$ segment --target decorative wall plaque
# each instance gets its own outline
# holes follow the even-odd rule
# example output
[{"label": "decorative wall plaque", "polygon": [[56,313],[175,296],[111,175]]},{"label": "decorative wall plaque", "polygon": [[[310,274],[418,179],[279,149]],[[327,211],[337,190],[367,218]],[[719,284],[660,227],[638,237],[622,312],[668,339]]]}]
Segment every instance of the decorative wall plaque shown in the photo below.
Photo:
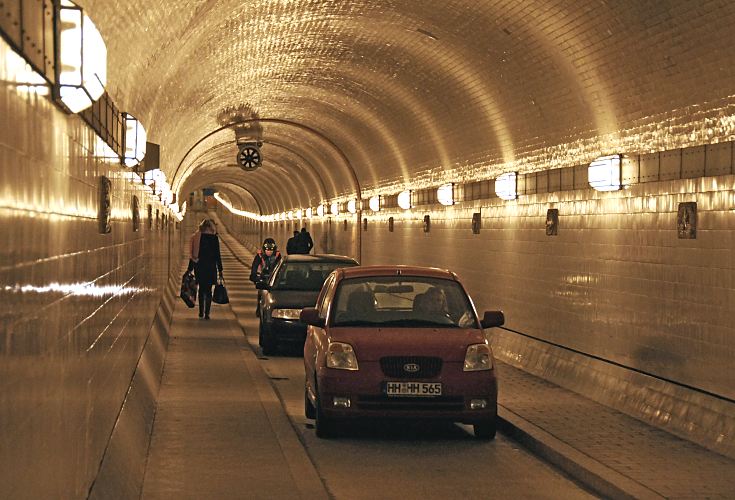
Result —
[{"label": "decorative wall plaque", "polygon": [[678,239],[696,239],[697,221],[697,202],[683,202],[678,204],[677,223]]},{"label": "decorative wall plaque", "polygon": [[481,225],[481,213],[479,212],[475,212],[477,213],[473,213],[472,220],[472,230],[473,234],[478,234],[480,233]]},{"label": "decorative wall plaque", "polygon": [[132,208],[131,206],[132,213],[132,217],[133,231],[135,232],[139,231],[140,222],[140,218],[139,201],[138,197],[134,195],[132,198]]},{"label": "decorative wall plaque", "polygon": [[558,235],[558,218],[559,216],[558,209],[548,209],[547,212],[546,223],[545,228],[545,232],[547,236]]},{"label": "decorative wall plaque", "polygon": [[111,182],[106,176],[99,176],[99,199],[98,222],[98,227],[99,233],[105,234],[111,232]]}]

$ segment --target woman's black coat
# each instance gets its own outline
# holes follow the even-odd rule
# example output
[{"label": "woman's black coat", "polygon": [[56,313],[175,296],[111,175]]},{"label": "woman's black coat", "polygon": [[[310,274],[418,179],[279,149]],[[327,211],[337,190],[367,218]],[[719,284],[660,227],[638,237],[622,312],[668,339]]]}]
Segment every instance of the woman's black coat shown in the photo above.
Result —
[{"label": "woman's black coat", "polygon": [[202,233],[199,248],[199,259],[194,268],[195,275],[200,286],[211,286],[215,284],[217,279],[217,271],[222,272],[222,263],[220,251],[219,240],[216,234],[212,234]]}]

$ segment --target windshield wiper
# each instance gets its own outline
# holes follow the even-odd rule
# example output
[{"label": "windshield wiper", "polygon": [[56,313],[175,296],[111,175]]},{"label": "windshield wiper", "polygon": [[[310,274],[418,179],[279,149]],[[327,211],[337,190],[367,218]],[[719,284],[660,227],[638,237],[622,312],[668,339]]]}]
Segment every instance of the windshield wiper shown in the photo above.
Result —
[{"label": "windshield wiper", "polygon": [[335,327],[354,326],[372,326],[381,325],[378,323],[366,320],[352,320],[350,321],[342,321],[334,324]]},{"label": "windshield wiper", "polygon": [[427,326],[447,328],[458,328],[458,325],[451,323],[447,323],[415,318],[406,318],[404,319],[394,320],[377,323],[378,326],[402,326],[407,327],[418,326]]}]

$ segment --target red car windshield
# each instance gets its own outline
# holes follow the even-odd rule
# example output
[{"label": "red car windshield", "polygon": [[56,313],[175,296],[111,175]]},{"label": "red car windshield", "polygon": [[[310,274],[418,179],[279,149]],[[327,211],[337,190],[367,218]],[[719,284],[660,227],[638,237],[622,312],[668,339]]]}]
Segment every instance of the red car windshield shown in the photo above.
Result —
[{"label": "red car windshield", "polygon": [[345,279],[339,284],[332,307],[332,326],[372,326],[467,328],[477,328],[478,324],[476,316],[469,299],[460,285],[452,280],[427,277],[403,276],[368,277]]}]

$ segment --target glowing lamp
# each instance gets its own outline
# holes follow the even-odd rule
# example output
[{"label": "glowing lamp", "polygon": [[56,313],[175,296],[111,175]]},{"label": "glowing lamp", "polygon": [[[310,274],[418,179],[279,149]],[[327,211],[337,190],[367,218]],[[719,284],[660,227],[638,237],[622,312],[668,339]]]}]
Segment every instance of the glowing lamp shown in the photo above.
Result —
[{"label": "glowing lamp", "polygon": [[294,212],[292,211],[288,211],[287,213],[287,217],[290,221],[291,220],[294,218]]},{"label": "glowing lamp", "polygon": [[398,194],[397,201],[399,207],[405,210],[411,209],[411,190],[405,190]]},{"label": "glowing lamp", "polygon": [[335,216],[339,214],[339,206],[337,202],[333,202],[330,207],[330,213]]},{"label": "glowing lamp", "polygon": [[317,208],[317,214],[319,217],[323,217],[325,212],[324,205],[319,205]]},{"label": "glowing lamp", "polygon": [[305,210],[306,218],[312,218],[313,214],[313,211],[311,207],[310,207]]},{"label": "glowing lamp", "polygon": [[303,213],[302,209],[298,209],[295,213],[295,218],[297,219],[301,219],[303,217]]},{"label": "glowing lamp", "polygon": [[588,181],[590,186],[598,191],[613,191],[621,189],[621,155],[615,154],[616,155],[603,156],[598,158],[591,162],[588,168]]},{"label": "glowing lamp", "polygon": [[124,156],[124,164],[129,167],[133,167],[139,164],[145,156],[146,150],[146,132],[144,128],[136,118],[127,113],[122,113],[125,131],[124,147],[125,151]]},{"label": "glowing lamp", "polygon": [[380,200],[380,196],[378,195],[379,196],[374,196],[369,199],[369,205],[370,209],[374,212],[376,212],[380,211],[381,205]]},{"label": "glowing lamp", "polygon": [[504,200],[515,200],[517,197],[517,172],[508,172],[499,176],[495,181],[495,192],[498,197]]},{"label": "glowing lamp", "polygon": [[352,214],[356,214],[357,208],[356,200],[352,199],[354,200],[349,200],[347,204],[347,211]]},{"label": "glowing lamp", "polygon": [[73,113],[77,113],[89,107],[103,95],[106,82],[107,49],[104,42],[94,23],[83,12],[81,8],[69,0],[61,0],[58,13],[59,58],[58,95],[61,102]]},{"label": "glowing lamp", "polygon": [[449,206],[454,204],[454,196],[453,183],[449,183],[441,186],[437,189],[437,199],[441,205]]}]

